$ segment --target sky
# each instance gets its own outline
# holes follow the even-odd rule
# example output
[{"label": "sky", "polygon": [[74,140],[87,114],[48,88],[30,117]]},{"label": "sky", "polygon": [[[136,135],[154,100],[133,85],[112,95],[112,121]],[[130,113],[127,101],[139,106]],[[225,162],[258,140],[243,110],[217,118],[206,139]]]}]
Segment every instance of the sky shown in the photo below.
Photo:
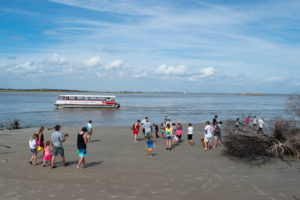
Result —
[{"label": "sky", "polygon": [[228,93],[291,93],[300,92],[300,0],[253,0],[249,1],[223,0],[110,0],[0,0],[0,88],[32,89],[37,88],[69,89],[99,91],[129,91],[162,92],[176,91],[181,92]]}]

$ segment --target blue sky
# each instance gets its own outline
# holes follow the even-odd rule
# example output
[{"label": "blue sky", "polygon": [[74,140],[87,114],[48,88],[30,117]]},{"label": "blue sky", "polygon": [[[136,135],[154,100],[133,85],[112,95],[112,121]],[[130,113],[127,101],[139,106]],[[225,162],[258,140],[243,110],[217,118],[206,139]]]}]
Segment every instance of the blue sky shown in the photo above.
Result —
[{"label": "blue sky", "polygon": [[247,92],[270,93],[289,93],[300,92],[300,0],[271,1],[254,1],[221,0],[209,1],[187,0],[149,0],[145,1],[127,0],[25,0],[0,0],[0,88],[54,88],[111,91],[175,91],[198,92]]}]

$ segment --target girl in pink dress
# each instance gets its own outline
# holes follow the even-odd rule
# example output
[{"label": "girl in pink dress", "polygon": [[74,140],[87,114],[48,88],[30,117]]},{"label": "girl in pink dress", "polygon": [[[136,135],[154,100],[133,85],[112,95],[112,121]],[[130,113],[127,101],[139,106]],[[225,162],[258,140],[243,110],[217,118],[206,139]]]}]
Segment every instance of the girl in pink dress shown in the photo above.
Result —
[{"label": "girl in pink dress", "polygon": [[47,141],[46,144],[44,151],[43,163],[43,167],[46,167],[46,161],[49,161],[50,165],[51,163],[52,156],[51,154],[50,141]]}]

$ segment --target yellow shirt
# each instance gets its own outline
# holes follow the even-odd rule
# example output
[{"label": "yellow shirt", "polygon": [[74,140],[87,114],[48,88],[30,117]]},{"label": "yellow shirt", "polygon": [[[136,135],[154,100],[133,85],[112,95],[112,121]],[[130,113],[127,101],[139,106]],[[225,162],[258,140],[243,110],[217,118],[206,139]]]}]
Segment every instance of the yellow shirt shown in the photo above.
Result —
[{"label": "yellow shirt", "polygon": [[166,128],[166,136],[171,135],[173,135],[172,130],[172,128],[168,128],[170,129]]}]

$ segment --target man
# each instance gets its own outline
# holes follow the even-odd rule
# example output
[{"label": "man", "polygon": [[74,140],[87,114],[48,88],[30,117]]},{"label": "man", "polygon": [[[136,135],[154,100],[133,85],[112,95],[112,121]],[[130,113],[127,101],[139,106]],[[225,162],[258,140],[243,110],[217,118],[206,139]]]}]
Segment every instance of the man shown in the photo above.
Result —
[{"label": "man", "polygon": [[218,147],[216,146],[221,143],[221,130],[219,125],[218,122],[215,122],[215,125],[213,130],[214,134],[214,145],[213,147],[214,149]]},{"label": "man", "polygon": [[54,166],[55,156],[60,155],[62,159],[63,166],[68,166],[69,164],[65,162],[64,151],[62,144],[64,142],[65,142],[68,136],[68,134],[64,135],[60,132],[60,125],[56,125],[55,128],[55,132],[52,133],[51,138],[51,142],[50,140],[52,147],[53,145],[53,149],[51,153],[52,157],[52,161],[51,162],[52,168],[56,168],[55,164]]},{"label": "man", "polygon": [[150,123],[148,118],[146,118],[144,125],[143,123],[143,128],[145,131],[145,139],[148,137],[152,137],[152,128],[151,123]]},{"label": "man", "polygon": [[248,131],[250,120],[250,116],[248,116],[245,120],[245,125],[244,130],[247,135]]},{"label": "man", "polygon": [[264,123],[264,119],[265,118],[261,117],[258,122],[259,126],[259,128],[258,132],[263,133]]},{"label": "man", "polygon": [[217,117],[219,116],[215,115],[215,117],[213,119],[213,125],[214,127],[217,120]]},{"label": "man", "polygon": [[148,117],[145,117],[142,121],[141,123],[142,127],[142,131],[145,136],[145,131],[144,126],[143,126],[146,121],[147,118],[148,120]]}]

